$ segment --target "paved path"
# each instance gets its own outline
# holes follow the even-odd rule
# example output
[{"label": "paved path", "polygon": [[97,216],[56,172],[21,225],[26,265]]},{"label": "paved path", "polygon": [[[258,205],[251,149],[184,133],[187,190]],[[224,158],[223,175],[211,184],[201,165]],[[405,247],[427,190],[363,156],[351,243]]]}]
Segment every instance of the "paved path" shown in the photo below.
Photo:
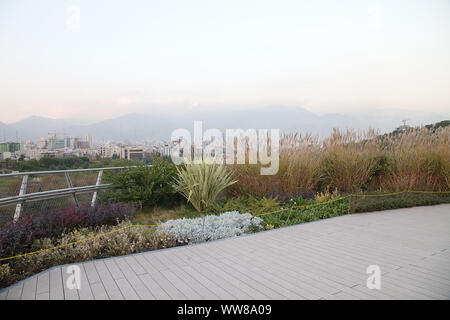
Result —
[{"label": "paved path", "polygon": [[[450,204],[343,216],[311,223],[226,240],[92,261],[78,264],[81,271],[81,290],[71,290],[67,288],[67,266],[55,267],[0,291],[0,300],[5,299],[450,299]],[[381,272],[381,290],[368,290],[366,268],[370,265],[379,265]]]}]

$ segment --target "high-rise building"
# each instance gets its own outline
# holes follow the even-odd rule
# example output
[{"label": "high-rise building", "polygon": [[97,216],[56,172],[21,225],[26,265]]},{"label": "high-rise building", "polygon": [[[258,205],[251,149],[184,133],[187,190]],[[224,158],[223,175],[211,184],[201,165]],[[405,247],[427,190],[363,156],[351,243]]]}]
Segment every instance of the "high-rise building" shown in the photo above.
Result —
[{"label": "high-rise building", "polygon": [[65,140],[63,139],[53,138],[49,138],[47,141],[47,149],[50,150],[64,149],[65,147]]},{"label": "high-rise building", "polygon": [[71,141],[70,137],[66,137],[64,138],[65,144],[65,148],[70,148],[71,146]]},{"label": "high-rise building", "polygon": [[14,142],[3,142],[5,143],[0,143],[0,152],[9,152],[13,153],[20,150],[21,148],[21,147],[20,143]]},{"label": "high-rise building", "polygon": [[93,140],[91,135],[90,134],[86,134],[84,140],[85,141],[88,143],[91,148],[93,144],[92,145],[92,140]]},{"label": "high-rise building", "polygon": [[74,138],[74,146],[72,146],[76,149],[89,149],[90,147],[90,145],[88,141],[84,141],[79,138]]}]

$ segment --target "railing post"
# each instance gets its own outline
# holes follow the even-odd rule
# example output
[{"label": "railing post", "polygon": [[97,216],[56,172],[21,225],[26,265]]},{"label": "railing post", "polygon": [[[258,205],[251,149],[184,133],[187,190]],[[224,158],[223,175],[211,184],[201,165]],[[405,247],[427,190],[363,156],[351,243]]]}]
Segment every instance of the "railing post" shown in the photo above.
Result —
[{"label": "railing post", "polygon": [[[96,185],[97,186],[101,184],[102,180],[103,170],[100,170],[98,174]],[[91,207],[94,207],[97,200],[98,194],[98,193],[99,192],[95,191],[92,198]]]},{"label": "railing post", "polygon": [[[27,186],[28,179],[28,175],[24,175],[22,179],[21,188],[20,186],[19,196],[25,195]],[[23,203],[18,203],[16,206],[14,217],[14,222],[16,222],[19,218],[21,214],[23,207]]]},{"label": "railing post", "polygon": [[[69,188],[73,188],[73,185],[68,172],[65,172],[65,177]],[[79,204],[75,193],[72,194],[74,195],[72,195],[74,203],[77,208],[79,208]]]}]

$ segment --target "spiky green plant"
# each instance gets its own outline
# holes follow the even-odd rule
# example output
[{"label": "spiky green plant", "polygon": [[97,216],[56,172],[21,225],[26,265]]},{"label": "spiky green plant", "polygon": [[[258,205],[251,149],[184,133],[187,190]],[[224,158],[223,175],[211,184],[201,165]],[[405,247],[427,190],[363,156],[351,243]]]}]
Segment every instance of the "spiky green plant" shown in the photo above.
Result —
[{"label": "spiky green plant", "polygon": [[216,164],[208,164],[204,162],[200,164],[188,164],[182,168],[177,167],[178,173],[177,177],[175,177],[175,189],[183,195],[193,206],[198,212],[204,212],[215,200],[219,193],[229,186],[237,182],[232,180],[231,173],[225,166]]}]

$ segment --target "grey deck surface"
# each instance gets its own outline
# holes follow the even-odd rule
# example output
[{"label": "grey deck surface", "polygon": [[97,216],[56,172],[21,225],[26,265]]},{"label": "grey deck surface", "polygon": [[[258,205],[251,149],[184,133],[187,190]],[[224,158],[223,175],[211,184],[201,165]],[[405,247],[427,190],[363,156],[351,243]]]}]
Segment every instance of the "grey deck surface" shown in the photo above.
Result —
[{"label": "grey deck surface", "polygon": [[[68,265],[55,267],[0,291],[0,300],[5,299],[450,299],[450,204],[343,216],[247,236],[200,244],[86,262],[77,264],[81,269],[81,290],[68,289],[65,282],[69,276],[66,272]],[[381,270],[381,290],[368,289],[366,269],[369,265],[378,265]]]}]

